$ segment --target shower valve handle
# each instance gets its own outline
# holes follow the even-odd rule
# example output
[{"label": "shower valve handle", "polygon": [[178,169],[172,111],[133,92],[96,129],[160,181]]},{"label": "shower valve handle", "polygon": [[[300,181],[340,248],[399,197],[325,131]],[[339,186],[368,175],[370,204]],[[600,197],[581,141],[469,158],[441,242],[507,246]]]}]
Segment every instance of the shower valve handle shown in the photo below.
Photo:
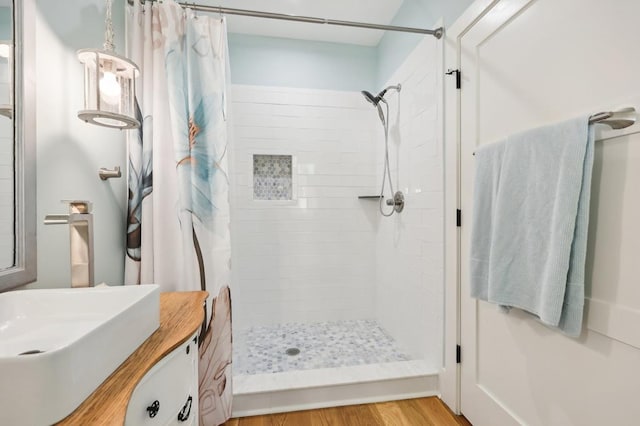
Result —
[{"label": "shower valve handle", "polygon": [[389,206],[393,206],[395,212],[399,213],[403,210],[405,203],[404,195],[401,191],[397,191],[394,195],[394,197],[386,200],[386,205]]}]

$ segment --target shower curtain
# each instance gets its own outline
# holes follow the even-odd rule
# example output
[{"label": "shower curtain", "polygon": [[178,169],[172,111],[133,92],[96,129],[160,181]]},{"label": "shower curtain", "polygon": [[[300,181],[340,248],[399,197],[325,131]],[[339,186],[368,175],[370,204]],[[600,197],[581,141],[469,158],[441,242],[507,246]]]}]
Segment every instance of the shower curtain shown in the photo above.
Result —
[{"label": "shower curtain", "polygon": [[205,308],[205,319],[199,337],[199,396],[200,424],[205,426],[222,424],[231,416],[231,358],[230,271],[230,213],[228,195],[226,98],[228,79],[228,58],[225,19],[197,15],[172,1],[160,3],[145,2],[142,6],[138,1],[127,7],[129,55],[140,68],[141,74],[137,81],[136,100],[138,117],[142,126],[129,134],[129,197],[127,221],[127,247],[125,261],[125,280],[126,284],[157,283],[163,291],[207,290],[210,295]]}]

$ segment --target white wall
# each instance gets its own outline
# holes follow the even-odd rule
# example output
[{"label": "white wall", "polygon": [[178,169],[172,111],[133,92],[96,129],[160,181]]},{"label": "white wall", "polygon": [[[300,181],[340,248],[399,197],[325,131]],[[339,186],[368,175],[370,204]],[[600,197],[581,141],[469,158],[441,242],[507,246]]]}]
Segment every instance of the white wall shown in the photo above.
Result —
[{"label": "white wall", "polygon": [[[98,168],[119,165],[126,170],[125,132],[86,124],[77,118],[77,112],[83,105],[83,78],[82,67],[76,56],[76,49],[91,47],[100,48],[104,40],[104,1],[96,0],[55,2],[48,0],[37,0],[36,5],[36,74],[37,208],[38,280],[27,287],[64,287],[70,285],[69,258],[69,228],[63,225],[43,226],[44,215],[52,213],[65,213],[66,207],[59,201],[63,199],[87,199],[93,202],[94,223],[95,271],[96,282],[106,281],[111,284],[121,284],[123,279],[124,233],[127,195],[125,178],[102,182],[97,175]],[[117,50],[123,53],[124,17],[123,0],[114,1],[113,14]]]},{"label": "white wall", "polygon": [[[359,201],[357,195],[374,194],[377,190],[375,174],[375,114],[359,93],[235,85],[232,91],[234,134],[233,139],[232,242],[234,327],[241,328],[251,324],[371,318],[375,311],[373,285],[375,266],[375,227],[379,218],[370,201]],[[262,154],[293,154],[297,162],[297,200],[291,205],[280,205],[267,201],[253,201],[251,189],[251,155],[255,152]]]},{"label": "white wall", "polygon": [[[441,94],[441,43],[430,37],[425,37],[386,84],[403,84],[399,95],[392,92],[387,96],[390,106],[390,162],[395,189],[403,191],[405,198],[404,212],[382,220],[378,229],[376,258],[377,318],[398,343],[414,357],[430,360],[435,368],[442,364],[443,312],[443,194],[443,166]],[[383,142],[382,136],[378,148],[378,180],[382,177]],[[378,123],[379,132],[381,136],[383,127]]]}]

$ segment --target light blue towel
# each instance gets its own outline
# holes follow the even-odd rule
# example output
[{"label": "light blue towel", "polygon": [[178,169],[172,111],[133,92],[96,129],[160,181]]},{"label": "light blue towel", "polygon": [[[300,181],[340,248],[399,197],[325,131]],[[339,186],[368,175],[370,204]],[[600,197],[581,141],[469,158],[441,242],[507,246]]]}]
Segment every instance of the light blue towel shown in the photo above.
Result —
[{"label": "light blue towel", "polygon": [[471,243],[471,296],[507,307],[520,308],[537,316],[542,323],[558,328],[567,335],[576,337],[581,333],[584,299],[584,283],[590,191],[593,160],[593,132],[588,123],[588,116],[520,133],[500,142],[482,146],[475,153],[476,168]]}]

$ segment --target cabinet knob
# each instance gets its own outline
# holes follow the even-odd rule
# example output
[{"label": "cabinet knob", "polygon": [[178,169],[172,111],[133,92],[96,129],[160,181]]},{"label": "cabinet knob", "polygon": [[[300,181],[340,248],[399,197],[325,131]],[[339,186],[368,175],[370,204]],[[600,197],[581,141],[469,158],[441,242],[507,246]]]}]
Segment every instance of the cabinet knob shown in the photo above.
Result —
[{"label": "cabinet knob", "polygon": [[160,404],[158,400],[155,400],[151,405],[146,408],[147,411],[150,418],[154,418],[157,414],[159,410]]}]

